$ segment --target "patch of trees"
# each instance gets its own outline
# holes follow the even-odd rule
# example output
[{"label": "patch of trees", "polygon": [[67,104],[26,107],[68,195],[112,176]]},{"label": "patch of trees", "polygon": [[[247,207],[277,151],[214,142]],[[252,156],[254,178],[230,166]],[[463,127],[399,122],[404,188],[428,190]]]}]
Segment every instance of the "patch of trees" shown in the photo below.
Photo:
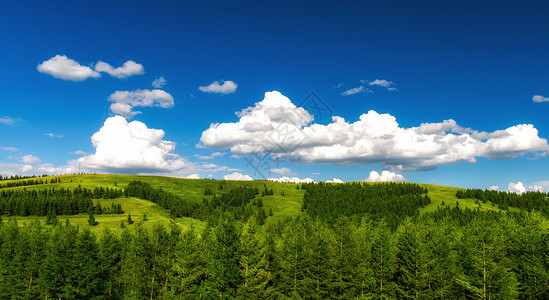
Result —
[{"label": "patch of trees", "polygon": [[250,201],[258,194],[257,188],[237,187],[227,190],[220,194],[213,194],[213,191],[206,189],[204,194],[212,192],[213,196],[211,200],[204,198],[201,203],[193,202],[173,194],[160,188],[153,188],[150,184],[140,181],[131,181],[124,191],[124,195],[151,201],[168,210],[172,217],[189,217],[209,222],[216,225],[218,221],[225,213],[231,213],[236,220],[245,220],[253,215],[262,225],[267,217],[266,213],[262,207],[255,209],[249,205]]},{"label": "patch of trees", "polygon": [[253,217],[239,222],[229,213],[222,216],[217,224],[198,232],[192,228],[181,230],[175,223],[167,227],[156,225],[149,231],[138,225],[131,230],[127,229],[119,236],[106,231],[98,238],[88,230],[81,230],[65,221],[49,230],[36,221],[20,227],[13,221],[0,223],[0,298],[123,299],[287,299],[409,299],[545,299],[549,292],[549,237],[544,223],[548,221],[536,212],[511,214],[446,207],[435,212],[407,218],[393,232],[385,222],[364,216],[351,218],[341,215],[330,223],[308,216],[284,220],[277,225],[261,228]]},{"label": "patch of trees", "polygon": [[[23,179],[36,178],[41,176],[32,175],[32,176],[15,175],[11,175],[8,177],[9,176],[2,177],[4,176],[0,176],[0,181],[3,180],[16,180]],[[40,177],[47,177],[50,176],[45,174]]]},{"label": "patch of trees", "polygon": [[113,213],[123,213],[121,205],[112,203],[110,208],[102,208],[100,204],[94,205],[92,199],[103,198],[116,198],[112,195],[116,195],[119,197],[123,193],[119,190],[114,190],[107,188],[97,188],[93,191],[79,186],[73,190],[63,188],[55,189],[55,188],[36,190],[6,190],[0,191],[0,214],[24,216],[47,216],[48,214],[63,215],[72,215],[82,213],[94,213],[98,214]]},{"label": "patch of trees", "polygon": [[321,183],[302,183],[301,188],[306,190],[303,208],[309,215],[330,221],[336,220],[341,215],[349,216],[358,215],[368,215],[370,218],[378,220],[383,218],[389,225],[394,230],[404,218],[418,214],[418,208],[428,205],[431,202],[426,189],[416,184],[400,183],[384,183],[376,184],[358,183],[330,184],[319,182]]},{"label": "patch of trees", "polygon": [[46,184],[51,183],[49,184],[57,183],[61,183],[61,179],[57,177],[53,178],[48,181],[48,179],[35,179],[21,180],[9,182],[4,184],[0,184],[0,189],[3,188],[19,187],[24,186],[39,185]]},{"label": "patch of trees", "polygon": [[548,194],[540,192],[536,192],[530,191],[522,194],[510,193],[503,191],[498,191],[474,189],[469,189],[465,190],[458,190],[456,193],[456,197],[460,199],[477,199],[485,203],[488,201],[496,205],[501,209],[506,210],[510,207],[516,207],[528,211],[537,210],[547,217],[549,216],[549,201],[547,198]]}]

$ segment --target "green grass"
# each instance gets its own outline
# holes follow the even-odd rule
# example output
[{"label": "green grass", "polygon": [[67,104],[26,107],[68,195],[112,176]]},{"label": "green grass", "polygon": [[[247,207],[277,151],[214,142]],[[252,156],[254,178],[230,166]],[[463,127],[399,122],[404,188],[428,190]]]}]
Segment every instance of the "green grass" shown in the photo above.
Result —
[{"label": "green grass", "polygon": [[[203,198],[212,199],[213,196],[203,196],[204,191],[207,187],[218,193],[240,186],[256,188],[261,192],[255,200],[262,199],[267,215],[272,208],[273,216],[268,218],[267,222],[276,222],[287,217],[291,217],[301,214],[304,190],[296,189],[296,184],[261,181],[231,181],[200,179],[186,179],[156,176],[118,175],[64,175],[55,177],[61,178],[61,183],[47,184],[8,188],[12,189],[21,189],[68,188],[72,189],[78,186],[93,189],[97,187],[124,188],[130,181],[138,180],[147,182],[155,188],[160,187],[190,201],[201,202]],[[63,222],[68,218],[71,224],[80,226],[80,228],[89,228],[92,232],[100,233],[106,228],[118,234],[123,230],[120,225],[122,220],[126,221],[128,213],[135,222],[132,226],[126,223],[126,228],[130,229],[138,223],[145,213],[148,220],[141,224],[146,228],[151,228],[156,224],[169,225],[171,221],[167,211],[150,201],[134,198],[120,198],[118,199],[97,199],[92,201],[95,203],[99,202],[104,209],[110,207],[111,203],[120,204],[125,213],[121,215],[106,214],[94,215],[99,224],[91,227],[88,223],[89,214],[83,214],[64,216],[58,216],[59,221]],[[198,230],[205,228],[204,222],[190,218],[177,218],[173,221],[182,227],[192,226]],[[39,219],[43,225],[47,217],[30,216],[26,217],[14,216],[3,216],[3,220],[17,219],[21,225]],[[273,189],[274,195],[265,196],[261,197],[261,193],[265,189],[264,184],[269,189]],[[10,181],[2,181],[1,185]],[[50,179],[50,176],[41,179]],[[280,194],[284,192],[284,197]]]},{"label": "green grass", "polygon": [[[262,199],[267,215],[271,209],[274,216],[267,218],[267,223],[274,223],[287,217],[293,217],[303,214],[302,209],[304,190],[296,188],[296,184],[264,181],[232,181],[201,179],[186,179],[156,176],[118,175],[66,175],[57,177],[62,178],[60,183],[10,188],[15,189],[74,188],[80,186],[91,189],[98,187],[123,188],[132,180],[138,180],[147,182],[154,187],[160,187],[183,198],[191,201],[200,202],[205,198],[211,200],[214,196],[203,196],[204,190],[209,187],[216,193],[220,193],[235,187],[242,186],[257,188],[260,193],[255,200]],[[169,214],[166,210],[149,201],[135,198],[120,198],[118,199],[104,199],[94,200],[94,204],[99,201],[103,207],[110,207],[111,203],[120,203],[125,213],[121,215],[94,215],[99,225],[91,226],[87,223],[88,215],[84,214],[65,216],[59,216],[59,220],[63,222],[68,218],[73,225],[77,225],[83,228],[89,228],[94,232],[100,233],[105,227],[120,234],[121,230],[120,222],[126,220],[129,212],[136,223],[132,225],[125,224],[130,229],[138,223],[145,213],[148,220],[142,224],[146,228],[150,228],[157,224],[168,226],[171,222]],[[488,210],[500,210],[489,203],[475,204],[475,199],[456,199],[455,194],[460,188],[426,184],[419,184],[428,189],[432,203],[421,209],[420,213],[431,212],[444,205],[454,207],[458,201],[461,208]],[[205,227],[204,222],[189,218],[176,218],[174,222],[183,227],[193,226],[199,230]],[[23,224],[38,218],[44,224],[46,217],[11,217],[3,216],[4,219],[16,218]],[[260,196],[265,187],[274,191],[274,195]],[[47,177],[39,179],[51,179]],[[3,181],[2,184],[10,181]]]}]

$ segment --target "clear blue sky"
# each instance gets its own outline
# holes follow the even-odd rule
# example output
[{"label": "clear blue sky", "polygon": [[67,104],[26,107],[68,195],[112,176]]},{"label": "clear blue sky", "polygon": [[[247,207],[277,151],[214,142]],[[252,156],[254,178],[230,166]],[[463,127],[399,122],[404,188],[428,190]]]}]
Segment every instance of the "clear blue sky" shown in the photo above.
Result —
[{"label": "clear blue sky", "polygon": [[[549,98],[549,5],[544,1],[272,1],[34,1],[7,1],[0,3],[0,175],[74,171],[78,164],[88,171],[118,173],[148,173],[219,178],[234,172],[262,179],[247,162],[252,146],[269,143],[258,139],[272,131],[231,131],[232,136],[224,140],[223,123],[246,123],[235,113],[250,107],[249,112],[263,113],[257,103],[263,100],[266,92],[278,91],[297,107],[312,90],[319,96],[333,115],[342,117],[349,126],[371,110],[394,117],[399,127],[381,137],[371,138],[372,132],[358,130],[348,137],[345,129],[330,131],[333,119],[317,116],[300,126],[305,141],[294,152],[282,154],[266,148],[282,161],[262,176],[311,178],[318,182],[336,178],[346,181],[364,180],[374,171],[388,170],[411,181],[464,187],[487,188],[496,185],[504,191],[510,182],[523,182],[525,187],[546,184],[549,180],[547,151]],[[433,131],[418,129],[422,123],[436,124],[451,119],[455,124],[438,130],[436,140],[424,154],[419,140],[433,138]],[[80,78],[63,67],[72,62],[87,74]],[[314,138],[306,128],[315,124],[326,139]],[[530,129],[511,133],[499,131],[530,123]],[[130,111],[110,107],[114,103],[130,104]],[[130,60],[142,67],[117,69]],[[104,70],[97,67],[101,61],[113,66]],[[361,149],[362,136],[371,144]],[[167,83],[151,85],[162,76]],[[130,130],[129,124],[147,126]],[[102,129],[94,143],[90,138]],[[214,122],[222,125],[207,131]],[[412,135],[416,143],[405,140]],[[116,91],[128,93],[113,96]]]}]

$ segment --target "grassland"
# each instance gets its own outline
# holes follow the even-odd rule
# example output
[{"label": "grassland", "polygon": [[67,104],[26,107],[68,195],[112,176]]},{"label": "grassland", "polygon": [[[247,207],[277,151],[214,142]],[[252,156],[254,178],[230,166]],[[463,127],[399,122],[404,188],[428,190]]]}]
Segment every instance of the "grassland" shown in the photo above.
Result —
[{"label": "grassland", "polygon": [[[233,187],[242,186],[258,188],[260,192],[266,188],[274,190],[274,195],[264,196],[258,195],[258,199],[262,199],[266,213],[272,210],[273,216],[268,218],[266,222],[276,222],[287,217],[293,217],[302,214],[302,207],[304,190],[296,188],[296,184],[264,181],[230,181],[203,179],[186,179],[156,176],[112,175],[60,175],[61,183],[47,184],[13,188],[16,189],[73,188],[80,186],[92,189],[98,187],[123,188],[132,180],[146,181],[154,187],[160,187],[183,198],[193,201],[199,202],[206,198],[210,199],[214,196],[204,196],[204,189],[209,188],[218,193]],[[189,218],[178,218],[171,220],[168,212],[154,203],[149,201],[135,198],[121,198],[117,199],[98,199],[93,202],[99,202],[104,207],[110,207],[111,203],[121,204],[125,214],[121,215],[96,215],[95,219],[99,222],[99,226],[90,226],[87,221],[89,216],[85,214],[58,217],[61,222],[68,218],[73,225],[77,225],[83,228],[90,228],[93,232],[100,233],[106,228],[117,233],[121,232],[121,223],[130,213],[135,223],[130,225],[125,222],[127,227],[131,230],[132,226],[136,226],[145,214],[148,219],[141,225],[147,228],[151,228],[156,224],[161,224],[167,226],[172,222],[184,227],[192,226],[200,230],[205,226],[204,222]],[[432,203],[421,209],[420,213],[431,212],[444,205],[455,206],[459,200],[459,207],[472,209],[479,208],[483,210],[499,210],[489,203],[477,205],[473,199],[456,199],[455,194],[459,188],[435,185],[422,184],[420,185],[428,189]],[[37,219],[44,223],[46,217],[16,217],[2,216],[6,219],[16,218],[21,224]],[[8,183],[3,180],[0,184]]]}]

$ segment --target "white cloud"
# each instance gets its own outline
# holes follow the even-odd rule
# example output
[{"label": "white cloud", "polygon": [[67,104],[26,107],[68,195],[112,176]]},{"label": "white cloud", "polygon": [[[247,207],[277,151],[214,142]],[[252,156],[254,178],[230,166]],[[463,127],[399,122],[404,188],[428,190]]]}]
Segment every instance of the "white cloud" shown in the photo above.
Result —
[{"label": "white cloud", "polygon": [[344,183],[341,179],[335,178],[331,179],[333,180],[327,180],[326,183]]},{"label": "white cloud", "polygon": [[190,175],[189,175],[183,178],[190,179],[201,179],[199,174],[192,174]]},{"label": "white cloud", "polygon": [[236,172],[229,174],[223,176],[223,179],[226,180],[234,180],[247,181],[251,181],[252,179],[250,176],[246,175]]},{"label": "white cloud", "polygon": [[78,150],[73,152],[70,154],[81,155],[85,155],[89,154],[81,150]]},{"label": "white cloud", "polygon": [[364,86],[360,86],[358,87],[352,88],[345,91],[340,94],[344,96],[352,95],[364,92],[369,91],[367,88],[366,90]]},{"label": "white cloud", "polygon": [[158,77],[160,78],[155,79],[152,83],[153,87],[157,88],[161,88],[167,84],[167,80],[162,76]]},{"label": "white cloud", "polygon": [[227,94],[234,93],[236,90],[238,86],[235,82],[231,81],[222,81],[221,83],[218,81],[214,81],[214,82],[207,86],[200,86],[199,89],[200,91],[210,93]]},{"label": "white cloud", "polygon": [[162,90],[154,89],[156,90],[146,90],[124,91],[117,91],[109,96],[109,101],[113,102],[110,107],[111,111],[114,113],[122,115],[128,118],[130,118],[142,112],[131,110],[135,107],[156,107],[169,108],[174,106],[174,99],[170,94]]},{"label": "white cloud", "polygon": [[193,156],[196,157],[201,160],[205,160],[212,159],[216,157],[221,157],[227,154],[223,152],[215,152],[210,155],[201,155],[197,154]]},{"label": "white cloud", "polygon": [[101,61],[99,61],[95,64],[95,71],[100,72],[105,72],[112,76],[120,79],[129,77],[135,75],[139,75],[144,74],[144,70],[143,65],[130,60],[126,62],[121,66],[122,67],[114,68],[109,64]]},{"label": "white cloud", "polygon": [[14,152],[19,150],[18,148],[14,147],[2,146],[1,148],[0,146],[0,150],[9,151]]},{"label": "white cloud", "polygon": [[403,175],[388,171],[384,170],[380,175],[379,173],[375,171],[371,171],[369,175],[365,180],[367,182],[404,182],[408,180],[403,176]]},{"label": "white cloud", "polygon": [[57,55],[49,60],[43,62],[37,66],[37,70],[42,73],[48,74],[54,77],[66,80],[77,81],[83,81],[89,78],[99,78],[101,74],[93,70],[89,67],[80,65],[79,63],[71,59],[64,55]]},{"label": "white cloud", "polygon": [[391,91],[398,90],[394,87],[394,83],[392,81],[388,81],[383,79],[377,79],[368,83],[371,86],[375,85],[378,86],[384,87]]},{"label": "white cloud", "polygon": [[461,127],[452,119],[437,123],[424,123],[417,127],[404,128],[399,126],[394,116],[387,114],[380,114],[372,110],[360,116],[358,120],[352,123],[338,116],[332,117],[332,123],[325,125],[313,123],[313,115],[300,107],[296,107],[289,99],[278,92],[274,91],[265,93],[265,99],[237,113],[238,121],[233,123],[215,123],[202,133],[199,146],[217,149],[230,149],[232,153],[241,156],[253,153],[269,153],[273,159],[289,159],[294,162],[308,164],[329,163],[337,165],[361,164],[365,165],[379,163],[383,169],[402,172],[434,169],[439,165],[454,164],[462,161],[475,162],[477,157],[485,157],[491,159],[507,159],[530,153],[549,151],[547,140],[538,136],[538,130],[528,123],[489,133]]},{"label": "white cloud", "polygon": [[545,102],[549,102],[549,98],[541,96],[542,95],[536,95],[534,96],[533,96],[532,100],[534,101],[532,102],[538,103]]},{"label": "white cloud", "polygon": [[499,186],[495,185],[493,186],[492,186],[488,189],[492,191],[497,191],[499,188]]},{"label": "white cloud", "polygon": [[523,183],[519,181],[516,184],[512,182],[509,183],[508,188],[507,187],[508,192],[513,193],[522,194],[526,192],[526,189]]},{"label": "white cloud", "polygon": [[274,173],[286,175],[292,174],[294,172],[290,169],[285,167],[281,168],[273,168],[269,169],[269,171]]},{"label": "white cloud", "polygon": [[0,123],[5,125],[12,126],[16,126],[16,124],[19,120],[20,119],[15,119],[11,117],[7,116],[3,116],[5,117],[0,117]]},{"label": "white cloud", "polygon": [[193,156],[201,160],[204,160],[213,159],[214,157],[210,155],[209,156],[205,155],[201,155],[197,154]]},{"label": "white cloud", "polygon": [[45,135],[50,137],[51,138],[63,138],[63,135],[51,133],[45,133]]},{"label": "white cloud", "polygon": [[39,157],[31,155],[25,155],[20,158],[20,161],[25,164],[36,165],[34,164],[39,164],[41,161]]},{"label": "white cloud", "polygon": [[269,178],[266,180],[271,181],[286,183],[310,183],[314,182],[313,179],[309,178],[307,178],[301,179],[297,177],[290,177],[284,176],[280,178]]},{"label": "white cloud", "polygon": [[533,186],[528,186],[528,191],[544,192],[544,190],[543,186],[539,185],[531,185]]},{"label": "white cloud", "polygon": [[188,173],[194,169],[194,165],[178,155],[174,153],[176,143],[163,140],[165,134],[163,130],[157,129],[149,129],[144,123],[136,121],[128,122],[122,116],[115,116],[107,119],[102,128],[91,137],[92,142],[96,153],[85,156],[77,160],[85,169],[102,172],[111,173],[138,174],[170,174],[177,176],[181,173]]}]

